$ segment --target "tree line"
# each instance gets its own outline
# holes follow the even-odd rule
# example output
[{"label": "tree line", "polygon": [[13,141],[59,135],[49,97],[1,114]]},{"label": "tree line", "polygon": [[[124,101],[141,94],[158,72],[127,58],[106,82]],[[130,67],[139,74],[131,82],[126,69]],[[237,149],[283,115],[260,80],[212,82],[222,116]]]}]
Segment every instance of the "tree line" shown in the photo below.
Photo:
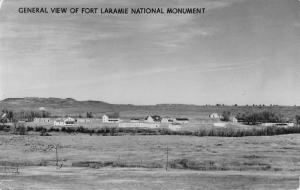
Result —
[{"label": "tree line", "polygon": [[261,123],[281,123],[288,122],[286,118],[284,118],[282,114],[273,112],[271,111],[263,111],[261,112],[253,112],[255,113],[249,112],[245,113],[241,114],[242,113],[237,114],[236,119],[237,117],[238,121],[242,122],[249,125],[253,124],[253,125]]},{"label": "tree line", "polygon": [[34,118],[46,118],[51,116],[51,113],[47,111],[43,110],[41,111],[36,111],[30,110],[15,112],[11,110],[8,110],[4,109],[3,111],[2,109],[0,121],[1,123],[12,122],[16,122],[21,120],[28,121],[33,121]]}]

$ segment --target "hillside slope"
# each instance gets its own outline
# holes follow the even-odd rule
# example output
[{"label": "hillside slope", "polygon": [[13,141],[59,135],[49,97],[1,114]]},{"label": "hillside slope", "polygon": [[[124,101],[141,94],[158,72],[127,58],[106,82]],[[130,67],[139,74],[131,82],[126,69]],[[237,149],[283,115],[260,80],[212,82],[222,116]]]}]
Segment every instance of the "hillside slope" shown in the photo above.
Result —
[{"label": "hillside slope", "polygon": [[147,105],[114,104],[107,103],[102,101],[94,101],[90,100],[86,101],[80,101],[70,98],[63,99],[59,98],[49,98],[28,97],[24,98],[8,98],[0,101],[0,110],[6,109],[15,111],[30,110],[37,110],[42,106],[54,116],[75,115],[81,114],[85,117],[86,112],[93,112],[98,117],[105,113],[119,112],[122,117],[143,117],[147,115],[158,114],[163,116],[180,117],[187,117],[199,120],[207,118],[209,114],[214,112],[221,113],[224,111],[230,111],[234,115],[238,113],[248,112],[252,111],[257,112],[266,110],[270,110],[283,115],[289,118],[293,118],[297,115],[300,115],[300,106],[236,106],[204,106],[180,104],[169,104]]}]

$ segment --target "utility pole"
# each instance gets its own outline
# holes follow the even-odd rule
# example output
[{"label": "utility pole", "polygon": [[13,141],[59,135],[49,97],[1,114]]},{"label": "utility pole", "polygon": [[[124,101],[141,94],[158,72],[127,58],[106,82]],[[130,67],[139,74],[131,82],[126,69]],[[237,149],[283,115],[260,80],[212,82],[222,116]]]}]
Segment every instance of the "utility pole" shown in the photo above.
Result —
[{"label": "utility pole", "polygon": [[167,172],[168,168],[168,144],[167,146],[167,151],[166,164],[166,168],[165,168]]},{"label": "utility pole", "polygon": [[56,152],[56,166],[59,167],[58,164],[58,149],[57,151],[58,145],[55,146]]}]

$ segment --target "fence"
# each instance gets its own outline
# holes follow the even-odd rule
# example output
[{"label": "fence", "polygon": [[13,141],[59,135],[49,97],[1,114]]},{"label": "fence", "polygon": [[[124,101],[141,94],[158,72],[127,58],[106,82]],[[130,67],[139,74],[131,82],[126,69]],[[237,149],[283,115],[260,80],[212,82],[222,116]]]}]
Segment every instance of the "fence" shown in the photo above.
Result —
[{"label": "fence", "polygon": [[7,175],[16,174],[16,175],[20,173],[19,171],[19,167],[17,166],[0,166],[0,175]]}]

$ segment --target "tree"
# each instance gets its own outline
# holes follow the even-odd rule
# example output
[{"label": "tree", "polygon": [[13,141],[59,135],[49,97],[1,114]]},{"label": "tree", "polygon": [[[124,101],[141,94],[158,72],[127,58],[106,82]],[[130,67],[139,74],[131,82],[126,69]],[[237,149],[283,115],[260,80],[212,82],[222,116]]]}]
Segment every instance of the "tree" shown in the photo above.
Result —
[{"label": "tree", "polygon": [[50,112],[45,111],[43,110],[41,115],[43,115],[40,117],[45,118],[46,118],[50,116]]},{"label": "tree", "polygon": [[222,119],[220,120],[225,121],[230,121],[230,115],[231,115],[230,111],[223,111],[222,115]]},{"label": "tree", "polygon": [[8,120],[12,122],[14,118],[14,114],[13,111],[8,111],[7,116],[7,118],[10,119]]},{"label": "tree", "polygon": [[298,124],[299,126],[300,122],[300,115],[297,115],[295,116],[296,124]]},{"label": "tree", "polygon": [[282,114],[277,113],[277,114],[273,112],[269,111],[262,111],[264,112],[259,112],[251,113],[253,112],[248,113],[240,114],[237,115],[237,119],[242,121],[245,123],[249,124],[266,123],[276,123],[285,122],[285,121]]},{"label": "tree", "polygon": [[91,112],[87,112],[86,116],[87,114],[87,118],[93,118],[93,113]]}]

